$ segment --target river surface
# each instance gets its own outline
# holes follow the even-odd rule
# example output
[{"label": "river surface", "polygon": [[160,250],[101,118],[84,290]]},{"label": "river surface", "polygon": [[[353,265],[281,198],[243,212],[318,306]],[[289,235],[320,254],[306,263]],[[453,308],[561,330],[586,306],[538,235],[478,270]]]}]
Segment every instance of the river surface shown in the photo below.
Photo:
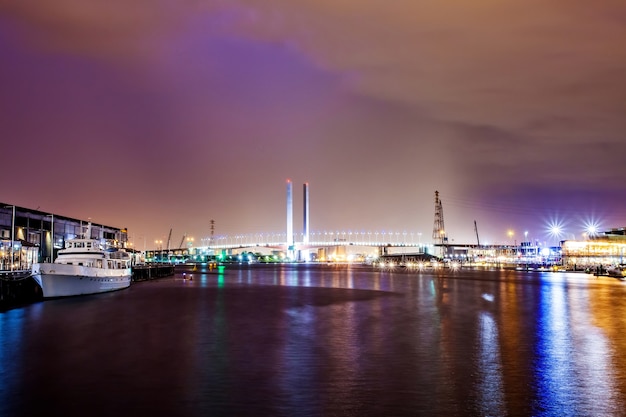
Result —
[{"label": "river surface", "polygon": [[569,273],[464,270],[441,273],[409,273],[405,270],[383,271],[363,267],[260,265],[192,270],[155,281],[135,283],[129,289],[107,294],[44,301],[0,313],[0,416],[508,416],[626,416],[626,283],[611,278]]}]

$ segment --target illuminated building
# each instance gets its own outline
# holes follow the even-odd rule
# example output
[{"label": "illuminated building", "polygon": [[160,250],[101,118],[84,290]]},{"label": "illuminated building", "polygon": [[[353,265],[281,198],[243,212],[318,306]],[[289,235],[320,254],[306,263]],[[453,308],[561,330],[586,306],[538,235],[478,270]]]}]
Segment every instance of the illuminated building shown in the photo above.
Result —
[{"label": "illuminated building", "polygon": [[[21,270],[31,269],[32,263],[44,261],[53,261],[57,251],[63,248],[66,239],[70,239],[84,232],[84,228],[89,221],[81,220],[16,206],[10,204],[0,203],[0,271]],[[117,241],[121,247],[126,247],[128,239],[127,230],[92,223],[92,235],[106,239]]]},{"label": "illuminated building", "polygon": [[562,247],[563,265],[568,268],[591,267],[599,265],[607,265],[624,264],[626,256],[626,228],[616,228],[594,236],[590,236],[587,240],[579,241],[562,241]]}]

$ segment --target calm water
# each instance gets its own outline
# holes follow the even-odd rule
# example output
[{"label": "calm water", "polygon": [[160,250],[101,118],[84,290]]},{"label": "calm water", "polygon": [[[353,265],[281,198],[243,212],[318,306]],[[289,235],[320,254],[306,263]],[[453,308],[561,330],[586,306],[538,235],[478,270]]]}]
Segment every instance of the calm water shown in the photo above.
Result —
[{"label": "calm water", "polygon": [[130,289],[108,294],[47,301],[0,313],[0,416],[524,416],[626,416],[626,282],[580,274],[465,271],[440,275],[371,270],[367,268],[259,266],[193,272],[193,281],[183,280],[182,275],[133,285]]}]

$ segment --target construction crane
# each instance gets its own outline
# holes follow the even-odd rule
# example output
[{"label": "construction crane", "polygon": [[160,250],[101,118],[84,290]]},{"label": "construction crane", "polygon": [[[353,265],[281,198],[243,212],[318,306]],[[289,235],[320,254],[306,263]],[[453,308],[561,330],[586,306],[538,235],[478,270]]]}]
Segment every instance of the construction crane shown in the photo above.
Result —
[{"label": "construction crane", "polygon": [[167,251],[169,252],[170,247],[170,243],[172,232],[172,228],[170,228],[170,229],[167,241]]},{"label": "construction crane", "polygon": [[184,242],[187,235],[185,234],[187,233],[183,234],[180,244],[178,249],[182,249],[183,245]]},{"label": "construction crane", "polygon": [[477,243],[480,248],[480,243],[479,236],[477,228],[477,223],[475,219],[474,222],[474,227],[477,240]]}]

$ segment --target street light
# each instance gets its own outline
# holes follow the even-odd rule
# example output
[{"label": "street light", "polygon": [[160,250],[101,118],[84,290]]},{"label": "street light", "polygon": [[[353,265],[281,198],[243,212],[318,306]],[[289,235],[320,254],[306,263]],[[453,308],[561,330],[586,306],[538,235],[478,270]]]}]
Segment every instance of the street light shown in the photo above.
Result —
[{"label": "street light", "polygon": [[586,228],[586,232],[588,236],[595,236],[598,232],[597,226],[593,224],[589,224]]},{"label": "street light", "polygon": [[561,229],[559,225],[552,225],[550,229],[550,235],[558,241],[561,235]]},{"label": "street light", "polygon": [[513,230],[508,230],[507,234],[508,234],[509,239],[512,240],[514,235],[514,234]]}]

